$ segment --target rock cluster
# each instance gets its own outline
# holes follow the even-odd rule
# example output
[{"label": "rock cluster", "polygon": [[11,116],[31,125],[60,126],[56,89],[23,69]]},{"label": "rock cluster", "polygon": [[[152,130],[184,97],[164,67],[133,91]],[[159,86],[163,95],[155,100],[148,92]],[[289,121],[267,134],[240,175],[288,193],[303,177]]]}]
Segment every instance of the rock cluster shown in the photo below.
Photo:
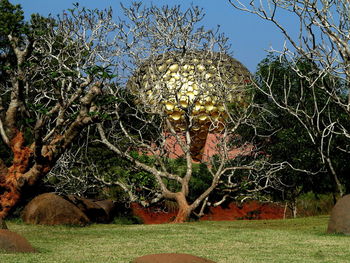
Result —
[{"label": "rock cluster", "polygon": [[97,201],[72,195],[62,196],[52,193],[46,193],[36,197],[27,204],[22,213],[22,218],[25,223],[34,224],[57,225],[65,224],[66,225],[78,225],[83,226],[92,223],[106,223],[110,221],[112,217],[111,215],[113,211],[114,205],[113,201],[109,200]]}]

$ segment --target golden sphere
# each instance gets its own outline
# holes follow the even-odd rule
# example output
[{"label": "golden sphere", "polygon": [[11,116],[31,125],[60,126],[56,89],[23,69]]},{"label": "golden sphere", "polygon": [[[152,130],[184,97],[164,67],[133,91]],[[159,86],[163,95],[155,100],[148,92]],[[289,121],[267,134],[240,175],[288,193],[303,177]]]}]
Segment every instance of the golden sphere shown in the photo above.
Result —
[{"label": "golden sphere", "polygon": [[[221,131],[224,127],[225,119],[228,117],[225,106],[228,103],[236,103],[244,107],[248,98],[247,91],[247,86],[251,81],[251,75],[247,69],[238,61],[225,54],[215,52],[203,51],[194,51],[186,53],[170,52],[147,59],[139,68],[130,79],[127,86],[132,93],[136,96],[138,101],[151,112],[160,114],[165,113],[177,131],[182,131],[188,129],[192,132],[198,131],[200,134],[203,129],[210,127],[211,131]],[[186,116],[190,123],[183,124]]]}]

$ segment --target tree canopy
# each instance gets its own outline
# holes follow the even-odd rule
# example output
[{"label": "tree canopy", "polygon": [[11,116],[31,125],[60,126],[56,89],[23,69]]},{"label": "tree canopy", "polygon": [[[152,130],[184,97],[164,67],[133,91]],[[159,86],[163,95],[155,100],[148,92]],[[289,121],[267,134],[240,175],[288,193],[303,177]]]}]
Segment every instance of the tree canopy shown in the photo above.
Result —
[{"label": "tree canopy", "polygon": [[[293,73],[278,71],[275,79],[273,67],[269,67],[263,85],[264,89],[260,89],[270,100],[277,107],[290,117],[295,119],[307,134],[310,143],[316,147],[320,158],[327,168],[327,172],[331,174],[336,185],[339,195],[343,195],[347,190],[343,188],[346,180],[342,175],[347,169],[343,167],[349,155],[349,111],[350,107],[349,76],[349,13],[350,7],[348,1],[318,1],[314,0],[306,1],[293,0],[283,1],[252,1],[247,5],[239,1],[228,1],[237,9],[254,14],[265,20],[269,21],[277,27],[286,39],[287,43],[282,50],[271,50],[278,56],[281,63],[288,63],[287,69]],[[283,24],[278,15],[286,10],[298,20],[299,34],[295,35]],[[276,78],[284,81],[277,90],[274,85]],[[296,78],[288,78],[293,74]],[[283,73],[282,79],[278,74]]]}]

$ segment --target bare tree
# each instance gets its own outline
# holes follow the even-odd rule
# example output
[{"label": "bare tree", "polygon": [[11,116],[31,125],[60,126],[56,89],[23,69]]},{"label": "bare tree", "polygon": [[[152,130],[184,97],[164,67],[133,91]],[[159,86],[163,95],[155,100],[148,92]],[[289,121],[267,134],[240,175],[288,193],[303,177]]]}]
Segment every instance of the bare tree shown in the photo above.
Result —
[{"label": "bare tree", "polygon": [[111,9],[102,11],[74,8],[55,18],[44,19],[38,16],[33,17],[31,23],[25,24],[24,28],[9,27],[6,35],[8,46],[1,51],[2,73],[7,76],[7,81],[1,81],[0,92],[0,131],[2,143],[7,146],[12,160],[3,160],[8,166],[1,169],[0,184],[1,191],[0,202],[0,218],[4,218],[19,199],[23,188],[34,184],[52,169],[58,159],[70,146],[73,141],[85,127],[96,121],[98,117],[98,98],[101,94],[103,88],[113,76],[117,64],[116,59],[118,55],[118,39],[113,37],[117,33],[112,34],[117,28],[116,24],[112,19]]},{"label": "bare tree", "polygon": [[[348,1],[325,1],[309,0],[305,1],[293,0],[279,1],[275,0],[259,1],[251,1],[247,4],[242,1],[228,0],[234,7],[240,10],[254,14],[272,23],[279,29],[286,39],[286,43],[281,50],[273,50],[285,61],[289,61],[292,70],[296,72],[303,81],[299,91],[299,102],[295,103],[289,94],[292,86],[291,80],[285,82],[284,88],[284,98],[277,98],[273,86],[274,74],[273,70],[265,81],[266,88],[261,90],[269,97],[270,101],[293,116],[305,129],[309,135],[310,139],[315,145],[328,171],[333,177],[340,195],[344,195],[344,189],[332,157],[332,150],[338,150],[348,155],[350,147],[349,142],[350,134],[349,129],[350,99],[349,84],[350,76],[349,65],[350,51],[349,47],[350,33],[350,5]],[[296,37],[285,25],[280,18],[280,14],[286,11],[298,23],[299,33]],[[313,107],[306,109],[303,105],[306,93],[313,94]],[[309,62],[312,67],[306,71],[301,67],[300,60]],[[332,113],[333,104],[338,106],[337,114]],[[341,143],[337,142],[336,138],[341,138]]]},{"label": "bare tree", "polygon": [[[119,99],[110,111],[113,119],[97,125],[101,140],[108,148],[131,163],[133,167],[146,171],[156,180],[156,199],[164,198],[176,201],[180,210],[173,222],[184,222],[201,203],[205,208],[209,196],[219,185],[226,182],[227,194],[244,185],[252,193],[269,187],[278,181],[273,172],[276,167],[266,162],[267,157],[250,141],[246,141],[239,134],[239,129],[253,125],[250,120],[255,108],[252,102],[251,75],[243,65],[228,55],[227,39],[217,31],[206,30],[197,24],[203,19],[203,11],[195,6],[182,12],[180,7],[146,8],[138,3],[124,9],[128,22],[120,23],[119,38],[124,48],[126,60],[123,66],[129,80],[125,89],[108,89]],[[204,164],[210,173],[211,181],[207,189],[189,202],[190,183],[193,173],[194,161]],[[171,171],[168,164],[169,158],[181,157],[185,158],[185,172],[181,174]],[[142,156],[151,155],[153,163],[144,162]],[[126,189],[135,196],[135,191],[125,185]],[[212,149],[204,148],[208,143]],[[244,172],[237,176],[239,171]],[[228,196],[223,194],[224,199]]]}]

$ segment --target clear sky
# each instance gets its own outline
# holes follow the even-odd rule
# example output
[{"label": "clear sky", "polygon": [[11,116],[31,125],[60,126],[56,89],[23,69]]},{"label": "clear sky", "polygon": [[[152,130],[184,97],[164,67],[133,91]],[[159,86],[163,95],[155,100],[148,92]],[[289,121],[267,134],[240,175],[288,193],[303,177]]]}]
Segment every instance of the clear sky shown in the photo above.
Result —
[{"label": "clear sky", "polygon": [[[230,40],[232,47],[233,56],[247,66],[250,71],[255,72],[257,64],[267,55],[266,50],[269,50],[271,46],[276,49],[282,49],[284,38],[280,32],[270,23],[264,21],[254,15],[239,11],[235,9],[229,4],[228,0],[159,0],[149,1],[147,0],[142,3],[152,3],[159,6],[166,5],[180,5],[184,8],[188,7],[192,4],[197,5],[203,8],[206,14],[203,22],[207,29],[214,28],[218,25]],[[9,0],[14,4],[21,4],[27,18],[33,13],[38,13],[42,15],[55,14],[61,13],[64,9],[71,8],[73,3],[77,2],[82,6],[90,8],[98,8],[102,9],[111,6],[117,15],[120,6],[120,2],[126,5],[132,1],[124,0]],[[285,23],[291,28],[293,28],[293,21],[284,16]]]}]

